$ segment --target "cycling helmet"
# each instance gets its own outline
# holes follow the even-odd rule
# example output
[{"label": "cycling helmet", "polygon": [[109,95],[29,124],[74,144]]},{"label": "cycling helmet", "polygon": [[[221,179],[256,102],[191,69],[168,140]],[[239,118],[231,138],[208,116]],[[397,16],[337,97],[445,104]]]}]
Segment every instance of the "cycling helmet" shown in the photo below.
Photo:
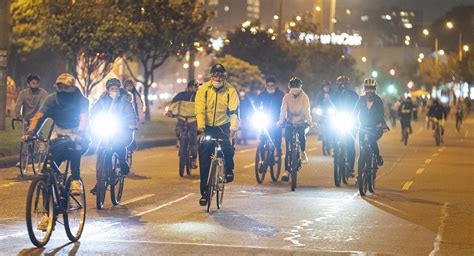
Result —
[{"label": "cycling helmet", "polygon": [[330,81],[326,80],[323,80],[321,86],[322,84],[322,87],[328,86],[332,86],[331,85]]},{"label": "cycling helmet", "polygon": [[339,85],[346,85],[350,84],[350,82],[349,78],[348,78],[345,76],[340,76],[336,78],[336,84]]},{"label": "cycling helmet", "polygon": [[131,79],[126,79],[123,83],[123,85],[124,87],[130,84],[131,85],[134,87],[134,81]]},{"label": "cycling helmet", "polygon": [[298,78],[296,77],[292,77],[289,81],[288,85],[290,89],[291,88],[301,88],[303,86],[303,82]]},{"label": "cycling helmet", "polygon": [[376,88],[377,84],[377,81],[374,79],[370,78],[366,78],[365,80],[364,78],[363,86],[366,87],[372,87]]},{"label": "cycling helmet", "polygon": [[268,76],[266,79],[266,83],[272,83],[276,84],[276,78],[272,76]]},{"label": "cycling helmet", "polygon": [[221,64],[215,64],[211,67],[210,72],[210,74],[213,75],[224,76],[226,75],[226,71],[223,65]]},{"label": "cycling helmet", "polygon": [[194,79],[190,80],[187,84],[187,88],[195,86],[196,87],[198,87],[200,84],[198,80],[197,79]]},{"label": "cycling helmet", "polygon": [[27,77],[27,83],[29,83],[33,80],[35,80],[39,82],[40,81],[40,77],[38,75],[34,74],[29,74]]},{"label": "cycling helmet", "polygon": [[115,78],[111,78],[107,80],[106,85],[106,89],[108,90],[111,86],[115,85],[119,87],[121,87],[121,83],[119,79]]}]

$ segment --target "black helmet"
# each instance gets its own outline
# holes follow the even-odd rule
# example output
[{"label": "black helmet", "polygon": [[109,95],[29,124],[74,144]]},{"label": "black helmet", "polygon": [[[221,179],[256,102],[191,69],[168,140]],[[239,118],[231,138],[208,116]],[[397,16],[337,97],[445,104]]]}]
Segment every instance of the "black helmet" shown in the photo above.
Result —
[{"label": "black helmet", "polygon": [[210,72],[210,74],[213,75],[218,75],[225,76],[226,72],[226,71],[223,65],[221,64],[215,64],[211,67]]},{"label": "black helmet", "polygon": [[119,87],[121,87],[121,83],[119,79],[115,78],[111,78],[107,80],[106,85],[106,89],[108,90],[111,86],[115,85]]},{"label": "black helmet", "polygon": [[124,87],[128,85],[129,84],[131,84],[134,88],[134,81],[131,79],[126,79],[123,83],[123,85]]},{"label": "black helmet", "polygon": [[330,81],[326,80],[323,80],[321,86],[322,84],[322,87],[328,86],[332,86],[331,85]]},{"label": "black helmet", "polygon": [[273,76],[268,76],[266,79],[266,83],[276,83],[276,78]]},{"label": "black helmet", "polygon": [[40,79],[39,75],[33,74],[29,74],[27,77],[27,83],[29,83],[33,80],[35,80],[39,82],[40,80]]},{"label": "black helmet", "polygon": [[197,79],[194,79],[190,80],[187,84],[187,88],[195,86],[198,87],[200,84],[198,80]]},{"label": "black helmet", "polygon": [[345,76],[340,76],[338,77],[337,77],[336,81],[336,85],[339,85],[337,86],[342,85],[340,86],[345,85],[349,85],[350,83],[350,79]]},{"label": "black helmet", "polygon": [[303,86],[303,82],[298,78],[296,77],[292,77],[289,81],[288,85],[290,89],[291,88],[296,88],[301,87]]}]

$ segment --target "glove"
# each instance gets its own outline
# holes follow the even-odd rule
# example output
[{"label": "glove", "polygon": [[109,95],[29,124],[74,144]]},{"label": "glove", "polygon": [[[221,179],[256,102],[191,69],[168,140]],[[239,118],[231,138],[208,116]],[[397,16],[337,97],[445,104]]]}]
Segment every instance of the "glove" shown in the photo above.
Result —
[{"label": "glove", "polygon": [[205,134],[205,130],[203,129],[198,129],[197,134],[197,139],[200,144],[204,139]]}]

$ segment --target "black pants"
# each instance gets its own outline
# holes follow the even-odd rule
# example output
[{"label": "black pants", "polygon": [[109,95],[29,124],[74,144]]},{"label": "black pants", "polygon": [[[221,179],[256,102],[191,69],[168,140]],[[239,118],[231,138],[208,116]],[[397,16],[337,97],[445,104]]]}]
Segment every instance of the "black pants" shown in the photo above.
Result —
[{"label": "black pants", "polygon": [[69,160],[70,162],[71,174],[72,180],[79,180],[80,176],[80,162],[82,154],[87,150],[83,144],[82,146],[75,142],[67,138],[59,138],[51,141],[50,150],[52,157],[53,162],[58,166],[59,166],[65,161]]},{"label": "black pants", "polygon": [[345,140],[346,146],[346,150],[351,170],[352,171],[354,170],[355,160],[355,135],[354,137],[350,136],[346,136]]},{"label": "black pants", "polygon": [[403,138],[403,133],[405,129],[405,128],[409,128],[410,133],[412,133],[413,129],[412,131],[411,120],[406,118],[402,118],[400,119],[401,129],[401,133]]},{"label": "black pants", "polygon": [[[294,130],[296,129],[297,134],[298,133],[301,151],[304,152],[306,148],[306,144],[305,129],[304,127],[299,127],[295,128],[291,127],[287,127],[285,131],[286,152],[287,156],[290,149],[293,131]],[[288,161],[289,157],[286,157],[285,158],[285,170],[289,170],[289,165]]]},{"label": "black pants", "polygon": [[[205,131],[205,136],[209,136],[213,138],[217,138],[223,140],[223,142],[221,142],[222,152],[224,155],[224,165],[226,174],[232,173],[234,169],[234,163],[233,158],[234,154],[234,150],[229,138],[230,130],[230,123],[226,124],[218,127],[206,126]],[[211,156],[214,152],[215,146],[215,141],[208,141],[204,140],[200,145],[199,150],[200,174],[200,187],[201,195],[205,194],[207,190],[207,183],[211,161]]]},{"label": "black pants", "polygon": [[118,159],[121,164],[126,163],[127,159],[127,148],[131,145],[134,140],[134,132],[132,131],[127,130],[122,132],[114,138],[114,142],[112,146],[113,151],[118,155]]},{"label": "black pants", "polygon": [[373,151],[376,156],[380,155],[380,153],[377,141],[382,137],[384,131],[374,130],[369,132],[361,131],[360,130],[359,137],[359,144],[361,147],[364,143],[365,135],[367,132],[368,136],[368,140],[371,147]]},{"label": "black pants", "polygon": [[[187,123],[188,127],[188,132],[190,147],[193,158],[197,158],[198,147],[197,138],[197,130],[198,132],[197,126],[197,122],[189,122],[191,123]],[[179,140],[181,136],[181,135],[184,131],[184,128],[186,124],[186,122],[178,119],[178,122],[176,128],[176,135]]]}]

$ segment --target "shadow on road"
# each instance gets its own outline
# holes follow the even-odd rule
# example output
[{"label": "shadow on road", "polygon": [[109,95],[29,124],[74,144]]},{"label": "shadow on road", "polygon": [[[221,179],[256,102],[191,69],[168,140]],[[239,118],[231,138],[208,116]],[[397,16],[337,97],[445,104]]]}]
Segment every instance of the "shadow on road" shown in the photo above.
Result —
[{"label": "shadow on road", "polygon": [[[63,255],[76,255],[78,251],[80,246],[80,242],[76,242],[74,243],[70,242],[55,248],[48,252],[45,252],[46,248],[32,248],[24,249],[17,254],[18,256],[35,255],[46,255],[54,255],[58,254]],[[68,248],[70,245],[74,245],[70,249]]]},{"label": "shadow on road", "polygon": [[256,235],[266,237],[270,237],[276,235],[280,230],[276,227],[261,223],[243,214],[237,212],[233,210],[220,210],[222,211],[215,212],[212,216],[220,225],[226,228],[234,230],[246,232],[250,232]]}]

